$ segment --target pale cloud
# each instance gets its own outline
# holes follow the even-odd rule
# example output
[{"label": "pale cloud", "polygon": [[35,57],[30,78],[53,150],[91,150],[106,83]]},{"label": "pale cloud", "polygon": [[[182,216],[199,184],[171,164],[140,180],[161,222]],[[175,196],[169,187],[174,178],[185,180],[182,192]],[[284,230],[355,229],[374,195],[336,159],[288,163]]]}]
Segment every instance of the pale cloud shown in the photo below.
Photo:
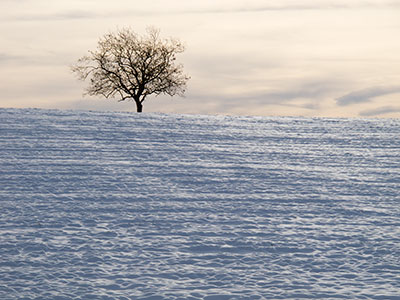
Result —
[{"label": "pale cloud", "polygon": [[210,113],[210,111],[220,114],[239,114],[246,115],[250,114],[267,115],[315,115],[325,107],[335,93],[344,83],[338,80],[331,79],[317,80],[319,81],[304,80],[301,82],[279,83],[282,85],[269,89],[254,91],[250,89],[232,93],[215,90],[209,93],[205,93],[200,89],[190,88],[185,99],[175,99],[172,106],[170,101],[163,97],[151,99],[146,105],[153,110],[158,111],[169,111],[171,107],[182,113]]},{"label": "pale cloud", "polygon": [[286,101],[290,101],[294,99],[323,99],[330,95],[338,89],[340,85],[338,81],[330,80],[317,80],[309,82],[305,81],[298,86],[290,87],[286,87],[285,90],[269,92],[264,95],[264,98],[269,99],[276,99]]},{"label": "pale cloud", "polygon": [[[167,2],[159,0],[144,2],[139,5],[135,5],[134,1],[122,0],[118,0],[118,6],[113,2],[91,1],[93,0],[60,2],[59,4],[54,4],[54,1],[44,0],[21,0],[16,2],[15,0],[3,0],[0,5],[6,9],[10,7],[13,8],[3,18],[3,20],[19,21],[48,21],[105,18],[112,18],[134,16],[143,16],[195,14],[218,14],[249,13],[289,11],[349,9],[371,8],[375,9],[384,8],[398,8],[400,4],[396,2],[388,1],[363,1],[359,0],[347,1],[332,1],[328,0],[319,2],[303,0],[299,1],[292,1],[288,0],[278,1],[271,1],[267,4],[263,1],[256,0],[250,1],[230,1],[226,0],[214,1],[201,1]],[[81,9],[69,9],[75,6]]]},{"label": "pale cloud", "polygon": [[[249,5],[247,2],[246,5],[239,6],[232,8],[227,8],[227,6],[217,6],[213,8],[201,9],[202,8],[192,9],[188,9],[182,12],[189,13],[203,13],[207,14],[238,13],[252,13],[282,11],[291,11],[314,10],[340,9],[346,9],[357,8],[346,3],[339,4],[331,3],[323,4],[319,3],[301,4],[290,4],[286,5],[282,4],[272,5],[264,5],[266,4],[258,5]],[[363,6],[364,7],[370,7],[368,6]]]},{"label": "pale cloud", "polygon": [[337,104],[341,106],[345,106],[353,104],[359,104],[371,102],[374,98],[382,96],[391,94],[400,93],[400,86],[388,86],[384,87],[373,87],[360,90],[349,93],[336,99]]},{"label": "pale cloud", "polygon": [[400,106],[395,107],[393,106],[385,106],[376,108],[372,109],[366,110],[361,111],[359,115],[363,117],[374,117],[383,115],[396,113],[400,113]]},{"label": "pale cloud", "polygon": [[291,0],[269,1],[267,5],[264,1],[259,0],[241,1],[218,0],[220,1],[185,1],[185,4],[178,7],[176,11],[188,13],[247,13],[252,12],[285,11],[318,10],[347,9],[373,8],[373,9],[397,7],[399,6],[399,2],[377,0],[373,1],[353,0],[320,0],[317,2],[314,0]]},{"label": "pale cloud", "polygon": [[24,59],[24,57],[16,55],[5,53],[0,53],[0,64],[6,64],[12,62],[18,62]]},{"label": "pale cloud", "polygon": [[8,20],[17,21],[55,21],[70,20],[87,19],[91,19],[105,17],[107,16],[104,14],[96,14],[92,12],[88,11],[78,10],[73,10],[75,11],[58,12],[43,14],[43,13],[14,15],[8,18]]}]

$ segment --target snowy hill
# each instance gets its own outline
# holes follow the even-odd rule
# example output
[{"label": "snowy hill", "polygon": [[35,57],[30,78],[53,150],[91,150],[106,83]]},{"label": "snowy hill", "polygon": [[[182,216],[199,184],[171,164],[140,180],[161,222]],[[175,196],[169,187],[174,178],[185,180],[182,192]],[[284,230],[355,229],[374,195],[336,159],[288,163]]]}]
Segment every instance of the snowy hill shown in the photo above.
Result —
[{"label": "snowy hill", "polygon": [[315,299],[400,299],[400,120],[371,120],[241,117],[85,112],[27,109],[0,109],[0,299]]}]

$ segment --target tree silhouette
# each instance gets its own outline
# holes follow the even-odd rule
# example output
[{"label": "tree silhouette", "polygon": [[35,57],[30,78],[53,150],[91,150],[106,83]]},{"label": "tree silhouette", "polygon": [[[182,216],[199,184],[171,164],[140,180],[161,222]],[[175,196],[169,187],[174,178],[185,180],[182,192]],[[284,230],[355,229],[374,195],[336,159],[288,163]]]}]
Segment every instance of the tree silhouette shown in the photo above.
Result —
[{"label": "tree silhouette", "polygon": [[183,73],[183,66],[176,63],[176,54],[184,52],[184,46],[180,41],[172,38],[168,39],[161,39],[159,29],[147,28],[147,35],[141,36],[126,28],[116,32],[104,35],[98,42],[97,51],[88,51],[90,55],[84,56],[78,60],[76,64],[71,67],[72,71],[77,74],[80,80],[89,80],[89,85],[86,90],[87,95],[99,95],[109,98],[119,97],[121,101],[129,100],[136,102],[137,112],[142,112],[145,99],[150,95],[166,94],[172,96],[176,95],[183,96],[189,77]]}]

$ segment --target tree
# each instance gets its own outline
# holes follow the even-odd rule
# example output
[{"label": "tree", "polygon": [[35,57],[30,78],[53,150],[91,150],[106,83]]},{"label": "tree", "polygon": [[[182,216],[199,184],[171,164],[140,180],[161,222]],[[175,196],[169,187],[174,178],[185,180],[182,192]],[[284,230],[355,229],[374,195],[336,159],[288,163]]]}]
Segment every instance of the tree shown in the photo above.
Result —
[{"label": "tree", "polygon": [[99,95],[109,98],[119,97],[121,101],[129,100],[136,102],[137,112],[142,112],[143,104],[147,96],[165,94],[171,96],[178,95],[183,96],[189,77],[183,73],[183,66],[176,63],[176,54],[184,52],[184,45],[177,39],[160,39],[159,29],[147,28],[147,35],[141,36],[126,28],[113,33],[109,33],[100,38],[96,51],[89,51],[89,55],[82,57],[71,68],[73,72],[77,74],[80,80],[89,80],[89,85],[86,90],[86,95]]}]

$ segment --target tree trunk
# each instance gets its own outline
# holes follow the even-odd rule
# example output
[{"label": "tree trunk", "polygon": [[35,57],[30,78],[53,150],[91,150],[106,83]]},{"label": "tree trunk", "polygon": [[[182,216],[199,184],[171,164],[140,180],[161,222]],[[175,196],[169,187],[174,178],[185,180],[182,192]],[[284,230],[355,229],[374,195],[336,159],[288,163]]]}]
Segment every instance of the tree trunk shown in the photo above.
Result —
[{"label": "tree trunk", "polygon": [[139,113],[142,112],[143,108],[143,105],[140,101],[136,101],[137,112]]}]

